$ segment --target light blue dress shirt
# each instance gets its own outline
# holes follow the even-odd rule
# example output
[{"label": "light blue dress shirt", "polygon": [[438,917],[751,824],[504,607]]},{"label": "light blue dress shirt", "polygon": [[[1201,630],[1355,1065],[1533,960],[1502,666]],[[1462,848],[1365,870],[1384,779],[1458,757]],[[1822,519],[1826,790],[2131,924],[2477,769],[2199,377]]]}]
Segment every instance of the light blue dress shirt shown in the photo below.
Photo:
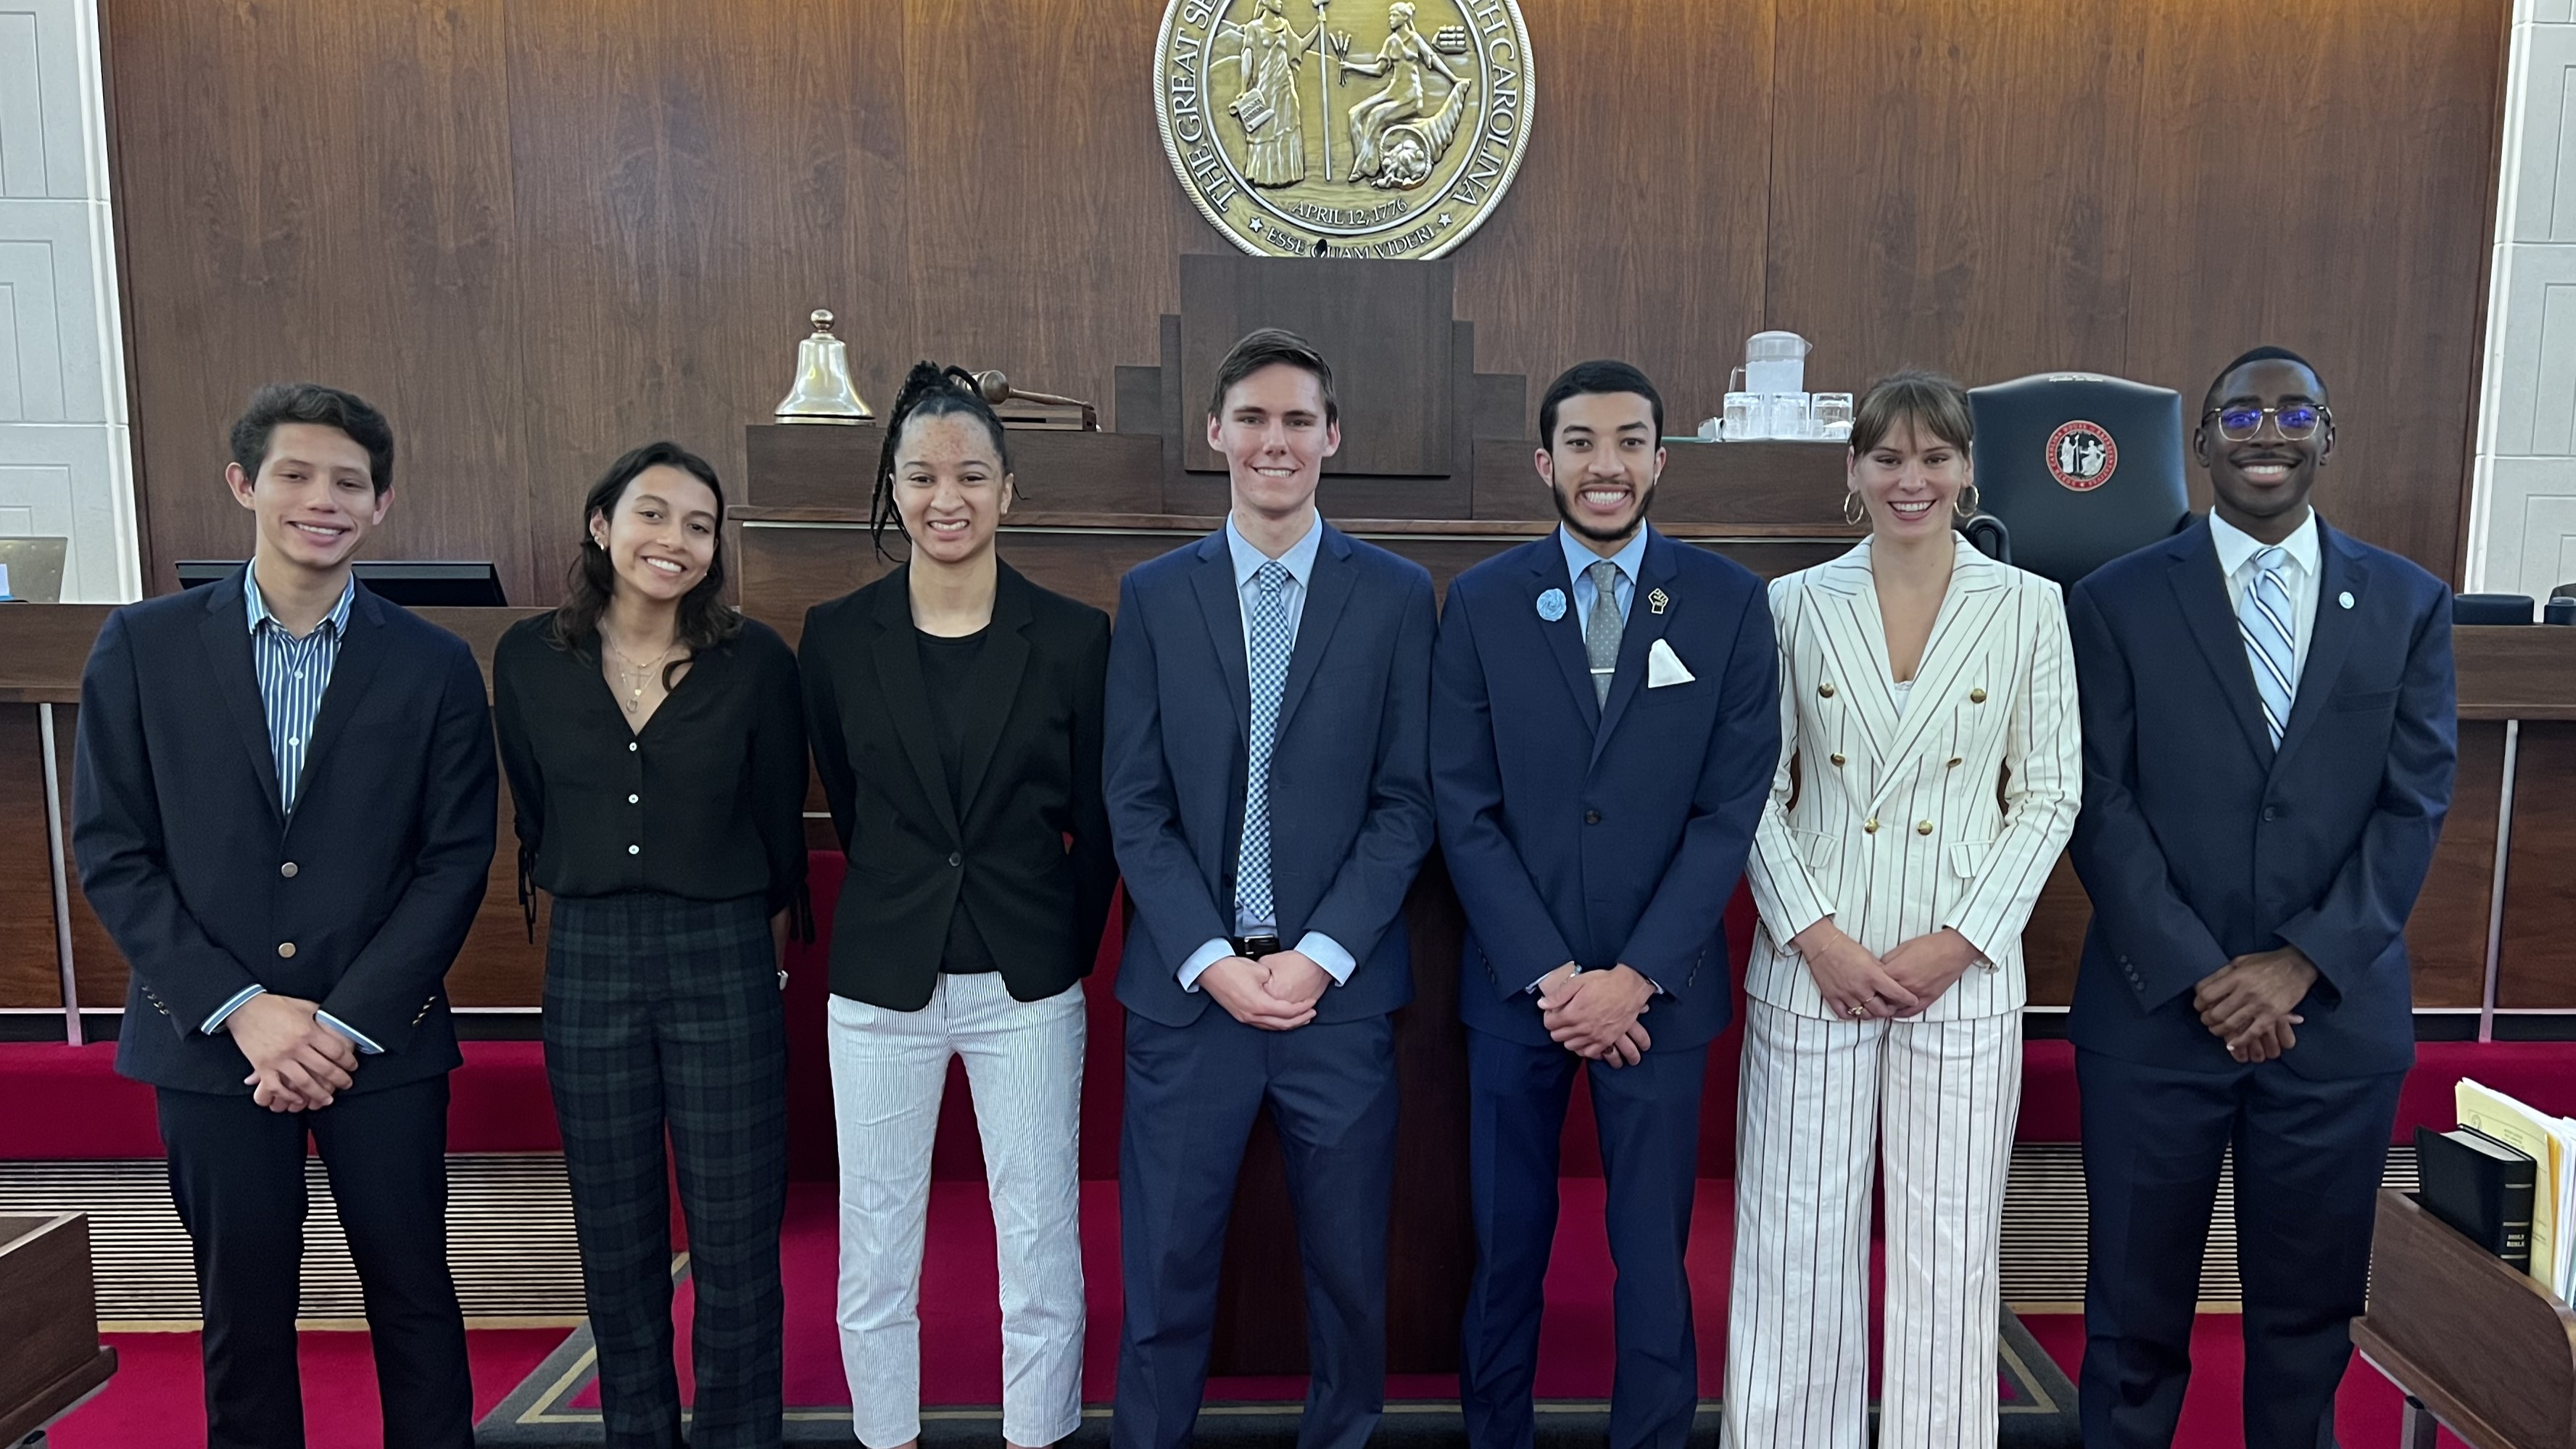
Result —
[{"label": "light blue dress shirt", "polygon": [[[1291,576],[1283,591],[1292,653],[1302,618],[1302,610],[1321,543],[1320,513],[1312,515],[1305,533],[1277,559]],[[1242,536],[1230,513],[1223,531],[1234,570],[1248,666],[1251,646],[1252,612],[1258,598],[1257,572],[1271,559]],[[1316,962],[1337,984],[1345,984],[1356,964],[1350,953],[1328,935],[1310,929],[1293,948]],[[1184,990],[1195,991],[1198,978],[1210,965],[1234,953],[1231,941],[1217,937],[1204,944],[1181,964],[1177,977]],[[1247,937],[1273,933],[1276,923],[1244,914],[1237,908],[1236,935]]]},{"label": "light blue dress shirt", "polygon": [[[290,818],[301,793],[303,768],[313,726],[326,693],[354,601],[354,574],[349,578],[335,606],[309,634],[296,638],[266,607],[252,568],[243,575],[246,608],[257,682],[263,703],[283,812]],[[201,1032],[211,1036],[233,1012],[266,989],[254,983],[227,1001],[201,1025]],[[381,1048],[362,1034],[326,1013],[316,1012],[316,1019],[357,1046],[362,1054],[380,1054]]]},{"label": "light blue dress shirt", "polygon": [[[1586,636],[1597,591],[1588,571],[1603,558],[1561,525],[1557,533],[1571,575],[1578,638]],[[1642,525],[1633,537],[1608,559],[1619,568],[1615,586],[1615,603],[1624,624],[1631,616],[1636,580],[1649,534]]]}]

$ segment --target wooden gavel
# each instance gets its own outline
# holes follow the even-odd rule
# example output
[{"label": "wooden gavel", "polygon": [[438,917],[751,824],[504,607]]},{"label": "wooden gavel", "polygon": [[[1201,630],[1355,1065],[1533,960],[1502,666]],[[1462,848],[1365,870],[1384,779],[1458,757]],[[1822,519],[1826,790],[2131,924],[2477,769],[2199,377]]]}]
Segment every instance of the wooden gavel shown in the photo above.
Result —
[{"label": "wooden gavel", "polygon": [[1048,393],[1015,388],[1004,373],[998,370],[985,370],[973,374],[977,392],[987,403],[996,407],[1013,400],[1080,409],[1084,429],[1094,431],[1098,429],[1098,416],[1095,404],[1077,399]]}]

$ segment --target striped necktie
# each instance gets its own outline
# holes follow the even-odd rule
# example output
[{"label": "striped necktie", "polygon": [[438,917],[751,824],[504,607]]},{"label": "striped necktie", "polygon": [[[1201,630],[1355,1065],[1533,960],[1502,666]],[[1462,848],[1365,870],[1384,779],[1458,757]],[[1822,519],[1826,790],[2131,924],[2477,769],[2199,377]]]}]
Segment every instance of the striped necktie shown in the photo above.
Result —
[{"label": "striped necktie", "polygon": [[2286,549],[2273,545],[2254,555],[2255,576],[2243,594],[2238,613],[2240,632],[2246,645],[2256,690],[2274,748],[2279,746],[2296,697],[2295,638],[2290,597],[2282,571],[2289,559]]}]

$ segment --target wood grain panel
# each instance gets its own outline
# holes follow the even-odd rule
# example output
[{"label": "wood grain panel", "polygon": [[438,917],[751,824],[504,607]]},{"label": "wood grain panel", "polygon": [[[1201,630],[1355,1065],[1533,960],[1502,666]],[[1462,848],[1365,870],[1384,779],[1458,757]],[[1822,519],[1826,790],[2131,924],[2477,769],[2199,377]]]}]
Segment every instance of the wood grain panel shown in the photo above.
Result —
[{"label": "wood grain panel", "polygon": [[1158,359],[1161,315],[1179,307],[1176,256],[1194,239],[1206,250],[1232,250],[1191,210],[1164,157],[1147,88],[1161,5],[1157,0],[1015,0],[1007,7],[956,4],[951,0],[905,0],[910,298],[916,310],[895,374],[916,355],[1004,370],[1024,386],[1105,403],[1114,396],[1114,366]]},{"label": "wood grain panel", "polygon": [[[1151,514],[1162,511],[1163,457],[1160,437],[1023,429],[1007,435],[1020,511]],[[829,507],[855,510],[864,519],[885,433],[876,425],[762,424],[744,430],[751,470],[731,494],[732,501],[763,507]],[[759,492],[753,497],[748,484],[757,477]]]},{"label": "wood grain panel", "polygon": [[1184,257],[1181,262],[1181,398],[1186,408],[1181,444],[1187,469],[1222,474],[1228,465],[1207,443],[1203,425],[1220,367],[1237,340],[1257,328],[1283,327],[1314,342],[1332,368],[1342,433],[1339,450],[1321,464],[1324,473],[1445,477],[1457,468],[1451,457],[1454,269],[1446,259],[1388,267],[1316,258]]},{"label": "wood grain panel", "polygon": [[[2444,578],[2456,578],[2468,439],[2479,373],[2477,326],[2492,233],[2501,61],[2510,6],[2498,0],[2424,6],[2415,0],[2282,0],[2256,18],[2223,17],[2203,0],[2137,0],[2131,10],[2145,43],[2134,148],[2123,157],[2135,170],[2128,281],[2129,330],[2123,375],[2183,390],[2186,414],[2195,414],[2213,372],[2258,342],[2293,347],[2317,364],[2332,393],[2340,444],[2315,496],[2321,512],[2358,536],[2405,554]],[[2190,468],[2195,507],[2207,502],[2205,477]]]},{"label": "wood grain panel", "polygon": [[[784,392],[807,308],[840,312],[861,391],[882,407],[915,356],[1002,368],[1027,385],[1111,401],[1117,365],[1158,361],[1183,254],[1229,252],[1169,177],[1140,84],[1157,0],[1027,0],[1005,12],[932,0],[880,3],[472,0],[441,6],[107,0],[105,22],[153,586],[177,557],[238,553],[244,525],[217,490],[223,428],[254,381],[313,373],[385,403],[403,434],[402,492],[376,555],[493,556],[515,599],[556,598],[580,488],[625,446],[667,434],[742,476],[741,436]],[[1568,0],[1528,9],[1536,52],[1533,144],[1516,187],[1454,262],[1483,369],[1527,374],[1526,398],[1575,358],[1620,354],[1659,378],[1674,432],[1715,410],[1745,332],[1781,324],[1814,337],[1813,384],[1846,387],[1908,359],[1986,382],[2045,367],[2085,365],[2197,392],[2216,362],[2262,337],[2306,347],[2342,388],[2343,445],[2321,500],[2351,530],[2453,574],[2502,46],[2503,1],[2297,0],[2262,23],[2299,44],[2254,44],[2197,0],[2093,0],[2042,8],[1996,0]]]},{"label": "wood grain panel", "polygon": [[1810,388],[1862,391],[1872,378],[1904,362],[1939,367],[1973,384],[2059,367],[2118,372],[2124,357],[2131,181],[2141,51],[2156,40],[2138,0],[2086,0],[2042,6],[1996,0],[1896,0],[1863,8],[1843,0],[1782,0],[1779,17],[1766,324],[1798,331],[1817,344],[1806,374]]},{"label": "wood grain panel", "polygon": [[2510,1008],[2576,1008],[2576,874],[2568,865],[2576,856],[2576,721],[2524,722],[2519,736],[2514,819],[2508,853],[2508,884],[2499,962],[2499,1006]]},{"label": "wood grain panel", "polygon": [[[222,487],[226,429],[255,386],[306,377],[355,390],[387,413],[396,431],[395,504],[369,548],[375,558],[495,558],[512,598],[529,597],[521,427],[533,417],[521,384],[510,112],[503,84],[505,0],[345,5],[326,0],[207,5],[188,0],[108,0],[101,17],[115,109],[117,222],[126,264],[128,349],[137,366],[135,436],[147,505],[146,588],[165,592],[182,557],[240,557],[250,524]],[[584,409],[595,401],[555,396],[553,405]]]},{"label": "wood grain panel", "polygon": [[[37,704],[0,704],[0,1008],[62,1008],[63,1000],[45,824],[44,783]],[[58,737],[67,748],[69,736]]]},{"label": "wood grain panel", "polygon": [[2419,1007],[2477,1007],[2482,1003],[2503,746],[2502,724],[2463,722],[2458,727],[2458,765],[2451,808],[2406,932],[2412,966],[2414,1000]]},{"label": "wood grain panel", "polygon": [[[1766,216],[1782,186],[1775,167],[1775,0],[1523,0],[1532,51],[1529,149],[1513,189],[1475,235],[1456,252],[1459,315],[1476,322],[1479,370],[1526,373],[1529,417],[1520,431],[1534,435],[1536,403],[1551,379],[1578,360],[1621,357],[1645,370],[1667,402],[1667,431],[1687,433],[1699,419],[1717,413],[1743,337],[1763,326]],[[1790,179],[1787,186],[1844,184],[1834,176]]]},{"label": "wood grain panel", "polygon": [[666,436],[706,456],[740,499],[744,472],[742,425],[766,418],[789,387],[808,312],[821,305],[837,313],[863,396],[884,407],[904,365],[893,342],[912,333],[904,222],[906,117],[902,7],[767,3],[744,7],[664,1],[606,8],[584,3],[510,4],[511,171],[520,203],[518,307],[531,322],[519,344],[528,420],[528,545],[542,600],[554,600],[582,533],[579,505],[587,486],[624,450]]},{"label": "wood grain panel", "polygon": [[2061,1008],[2071,1003],[2091,913],[2089,898],[2075,872],[2070,857],[2062,854],[2042,889],[2022,936],[2029,1005]]},{"label": "wood grain panel", "polygon": [[123,1007],[129,970],[126,959],[82,890],[76,861],[71,855],[70,835],[77,803],[73,785],[79,710],[76,705],[58,705],[55,712],[61,792],[65,805],[65,848],[67,861],[73,861],[71,876],[67,882],[76,990],[83,1010],[117,1010]]}]

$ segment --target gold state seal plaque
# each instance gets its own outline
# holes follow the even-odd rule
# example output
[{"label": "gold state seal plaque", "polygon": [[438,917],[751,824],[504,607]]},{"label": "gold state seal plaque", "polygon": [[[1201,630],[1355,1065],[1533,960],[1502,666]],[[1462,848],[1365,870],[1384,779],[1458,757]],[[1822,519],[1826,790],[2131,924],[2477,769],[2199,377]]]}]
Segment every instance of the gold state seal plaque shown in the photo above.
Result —
[{"label": "gold state seal plaque", "polygon": [[1533,94],[1528,39],[1518,0],[1169,0],[1157,38],[1155,88],[1159,130],[1177,177],[1203,214],[1243,249],[1257,254],[1424,258],[1443,255],[1471,234],[1509,188],[1526,148]]}]

